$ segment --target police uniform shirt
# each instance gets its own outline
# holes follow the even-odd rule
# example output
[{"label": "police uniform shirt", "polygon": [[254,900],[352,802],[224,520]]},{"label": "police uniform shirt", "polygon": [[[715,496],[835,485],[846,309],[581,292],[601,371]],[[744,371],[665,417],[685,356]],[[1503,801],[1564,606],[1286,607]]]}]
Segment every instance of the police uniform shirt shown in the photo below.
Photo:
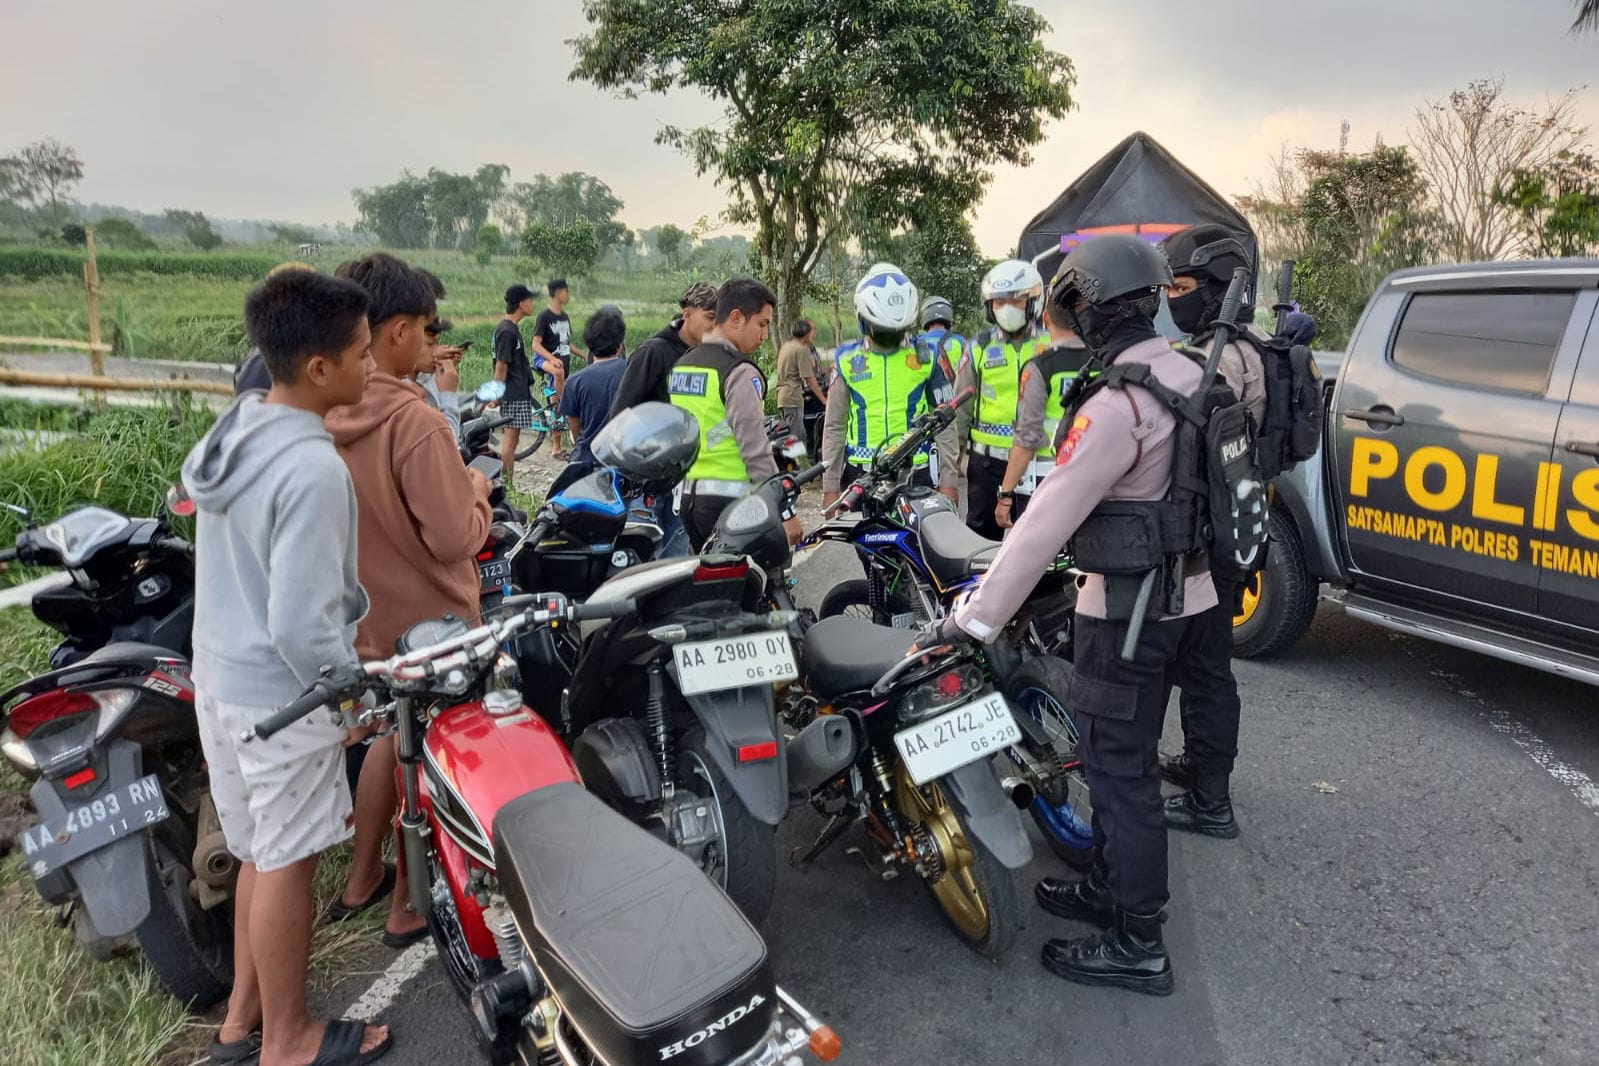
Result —
[{"label": "police uniform shirt", "polygon": [[[1090,512],[1104,499],[1158,500],[1164,497],[1171,478],[1176,418],[1145,389],[1130,386],[1097,389],[1073,416],[1050,471],[1002,545],[979,588],[955,611],[954,622],[965,632],[981,640],[991,640],[1019,610],[1041,577]],[[1159,336],[1130,347],[1116,359],[1117,363],[1146,363],[1161,382],[1179,393],[1191,393],[1201,380],[1202,368]],[[1219,602],[1207,570],[1186,577],[1183,617],[1201,613]],[[1080,586],[1076,610],[1085,617],[1106,617],[1104,577],[1088,573]]]},{"label": "police uniform shirt", "polygon": [[[1262,424],[1266,403],[1264,373],[1260,355],[1252,345],[1231,341],[1224,349],[1218,363],[1218,372],[1231,388],[1234,394],[1246,408],[1257,430]],[[1209,357],[1210,345],[1208,341],[1196,346],[1202,359]]]}]

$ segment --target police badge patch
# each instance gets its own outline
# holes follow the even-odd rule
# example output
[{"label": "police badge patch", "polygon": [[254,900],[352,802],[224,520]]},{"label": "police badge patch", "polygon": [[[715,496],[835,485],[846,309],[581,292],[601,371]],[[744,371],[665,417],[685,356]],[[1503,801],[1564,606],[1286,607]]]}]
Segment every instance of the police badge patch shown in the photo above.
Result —
[{"label": "police badge patch", "polygon": [[1056,466],[1064,465],[1071,457],[1075,449],[1091,425],[1091,420],[1088,416],[1078,415],[1074,419],[1058,451],[1055,462]]}]

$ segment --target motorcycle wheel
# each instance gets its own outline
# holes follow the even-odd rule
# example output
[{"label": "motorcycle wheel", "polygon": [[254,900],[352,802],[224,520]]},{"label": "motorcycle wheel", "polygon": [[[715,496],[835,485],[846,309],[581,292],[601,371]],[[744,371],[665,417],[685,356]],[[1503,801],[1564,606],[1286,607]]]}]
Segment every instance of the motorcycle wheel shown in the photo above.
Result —
[{"label": "motorcycle wheel", "polygon": [[[1059,779],[1030,781],[1041,801],[1057,808],[1069,802],[1074,821],[1091,837],[1092,810],[1089,790],[1077,752],[1079,734],[1072,715],[1063,702],[1071,677],[1069,664],[1051,655],[1027,659],[1014,673],[1006,687],[1007,701],[1038,724],[1050,740],[1043,744],[1024,734],[1022,745],[1031,759],[1052,766],[1067,766]],[[1093,864],[1093,845],[1081,846],[1061,837],[1035,803],[1028,811],[1054,855],[1076,869],[1087,869]]]},{"label": "motorcycle wheel", "polygon": [[944,863],[936,878],[922,878],[949,925],[967,944],[984,957],[995,958],[1004,953],[1017,938],[1022,920],[1016,872],[1008,868],[969,832],[961,811],[949,802],[936,780],[920,787],[914,784],[902,761],[895,760],[894,797],[897,812],[918,827],[918,837],[931,836]]},{"label": "motorcycle wheel", "polygon": [[890,593],[887,612],[874,612],[871,606],[871,589],[869,579],[859,578],[838,583],[824,596],[818,611],[818,617],[823,618],[842,615],[859,618],[881,625],[890,625],[894,615],[915,613],[915,606],[910,599],[899,593]]},{"label": "motorcycle wheel", "polygon": [[776,830],[750,814],[709,754],[703,732],[696,727],[684,735],[677,752],[677,785],[709,801],[720,823],[719,839],[708,846],[702,865],[707,875],[718,884],[753,924],[759,925],[769,912],[776,886]]},{"label": "motorcycle wheel", "polygon": [[163,987],[176,999],[195,1010],[204,1010],[225,999],[231,990],[233,943],[231,904],[205,912],[194,899],[189,887],[193,874],[191,866],[194,847],[191,833],[173,817],[148,835],[150,913],[134,932],[141,949]]}]

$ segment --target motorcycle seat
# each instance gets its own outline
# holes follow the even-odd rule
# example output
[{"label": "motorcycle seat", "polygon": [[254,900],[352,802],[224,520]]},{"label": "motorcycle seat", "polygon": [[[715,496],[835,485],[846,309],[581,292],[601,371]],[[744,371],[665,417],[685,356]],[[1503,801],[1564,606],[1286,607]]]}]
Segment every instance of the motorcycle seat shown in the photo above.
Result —
[{"label": "motorcycle seat", "polygon": [[924,516],[920,523],[921,542],[924,558],[929,570],[941,586],[948,587],[963,581],[975,573],[985,571],[1000,547],[1000,542],[987,539],[971,529],[953,511],[941,510]]},{"label": "motorcycle seat", "polygon": [[730,1061],[764,1035],[776,1015],[775,987],[764,941],[740,911],[692,860],[614,811],[578,783],[559,783],[529,792],[502,807],[493,824],[497,880],[539,970],[570,1017],[604,1063],[659,1063],[662,1049],[699,1034],[697,1049],[709,1056],[695,1061]]},{"label": "motorcycle seat", "polygon": [[152,644],[128,641],[111,643],[97,649],[78,661],[75,665],[129,662],[136,663],[153,658],[172,659],[183,659],[181,653],[173,649]]},{"label": "motorcycle seat", "polygon": [[893,665],[903,659],[917,635],[914,631],[881,626],[859,618],[836,616],[819,620],[807,630],[802,653],[802,669],[812,692],[819,697],[827,698],[868,689]]}]

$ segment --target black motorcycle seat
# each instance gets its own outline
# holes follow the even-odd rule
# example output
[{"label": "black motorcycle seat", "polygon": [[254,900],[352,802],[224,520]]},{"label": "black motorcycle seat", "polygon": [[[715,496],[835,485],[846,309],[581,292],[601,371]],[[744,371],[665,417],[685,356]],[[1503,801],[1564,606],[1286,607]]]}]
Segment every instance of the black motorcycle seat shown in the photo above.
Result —
[{"label": "black motorcycle seat", "polygon": [[500,887],[540,970],[574,1023],[605,1063],[660,1062],[662,1049],[738,1012],[740,1017],[703,1043],[702,1051],[725,1039],[716,1062],[736,1058],[730,1050],[751,1047],[776,1015],[775,994],[765,944],[750,922],[692,860],[608,807],[579,784],[562,783],[535,790],[506,804],[493,821],[496,871]]},{"label": "black motorcycle seat", "polygon": [[802,669],[812,692],[818,696],[826,698],[870,688],[886,671],[905,656],[917,635],[914,631],[881,626],[859,618],[836,616],[819,620],[806,631],[802,657]]},{"label": "black motorcycle seat", "polygon": [[90,663],[137,662],[153,658],[182,659],[182,654],[173,649],[151,644],[128,641],[111,643],[97,649],[78,661],[75,665]]},{"label": "black motorcycle seat", "polygon": [[941,510],[924,516],[919,523],[922,549],[927,566],[937,581],[945,587],[961,582],[974,573],[985,570],[1000,547],[1000,542],[990,540],[973,531],[953,511]]}]

